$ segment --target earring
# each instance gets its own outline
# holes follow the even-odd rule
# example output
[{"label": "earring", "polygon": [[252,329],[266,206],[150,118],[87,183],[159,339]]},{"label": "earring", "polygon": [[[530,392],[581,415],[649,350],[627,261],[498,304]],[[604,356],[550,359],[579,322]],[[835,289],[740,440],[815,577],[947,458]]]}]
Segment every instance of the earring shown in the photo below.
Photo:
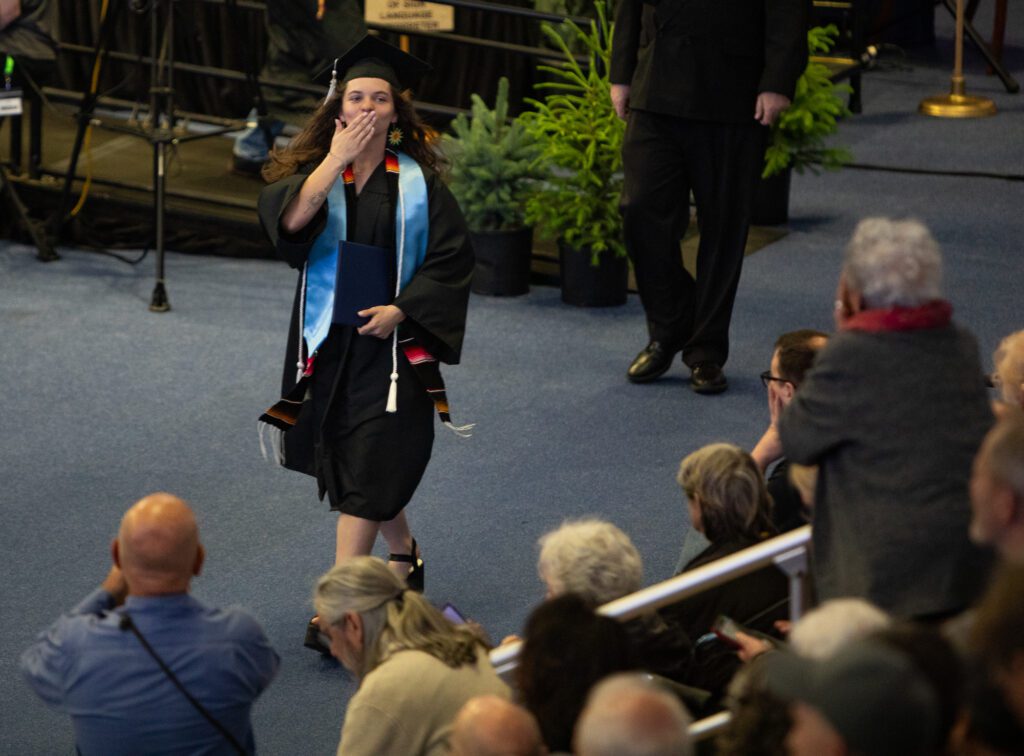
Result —
[{"label": "earring", "polygon": [[388,133],[388,144],[393,147],[398,147],[401,145],[404,135],[401,129],[397,126],[392,126]]}]

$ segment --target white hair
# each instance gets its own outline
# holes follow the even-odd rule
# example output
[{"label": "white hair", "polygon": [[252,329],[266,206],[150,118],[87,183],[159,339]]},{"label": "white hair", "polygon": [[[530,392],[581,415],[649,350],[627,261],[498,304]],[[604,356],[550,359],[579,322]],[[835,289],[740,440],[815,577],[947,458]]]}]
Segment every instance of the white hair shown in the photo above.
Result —
[{"label": "white hair", "polygon": [[793,626],[789,639],[794,651],[801,656],[816,659],[824,659],[830,657],[837,651],[851,641],[862,638],[875,631],[888,627],[892,621],[884,611],[863,599],[844,598],[827,601],[805,615]]},{"label": "white hair", "polygon": [[595,607],[639,590],[642,584],[643,570],[640,554],[626,533],[611,523],[597,518],[590,518],[567,522],[539,538],[540,553],[538,561],[538,573],[552,595],[575,593]]},{"label": "white hair", "polygon": [[869,308],[881,308],[897,306],[912,307],[917,306],[941,297],[942,261],[938,244],[924,224],[915,219],[897,220],[879,217],[861,220],[845,250],[843,270],[848,287],[862,295],[865,305]]},{"label": "white hair", "polygon": [[593,688],[576,724],[574,735],[574,752],[580,756],[691,756],[694,749],[687,730],[693,721],[680,700],[639,673],[611,675]]}]

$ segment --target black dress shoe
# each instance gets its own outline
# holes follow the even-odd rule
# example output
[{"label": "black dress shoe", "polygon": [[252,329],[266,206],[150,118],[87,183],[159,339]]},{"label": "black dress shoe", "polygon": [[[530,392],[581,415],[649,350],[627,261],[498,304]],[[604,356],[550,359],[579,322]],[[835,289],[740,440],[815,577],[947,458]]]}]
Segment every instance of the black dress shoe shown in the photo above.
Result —
[{"label": "black dress shoe", "polygon": [[716,394],[724,392],[728,386],[726,378],[720,365],[714,362],[703,362],[693,366],[691,378],[691,389],[698,394]]},{"label": "black dress shoe", "polygon": [[651,341],[636,357],[627,371],[628,380],[635,383],[642,383],[657,379],[669,369],[676,351],[669,348],[661,342]]}]

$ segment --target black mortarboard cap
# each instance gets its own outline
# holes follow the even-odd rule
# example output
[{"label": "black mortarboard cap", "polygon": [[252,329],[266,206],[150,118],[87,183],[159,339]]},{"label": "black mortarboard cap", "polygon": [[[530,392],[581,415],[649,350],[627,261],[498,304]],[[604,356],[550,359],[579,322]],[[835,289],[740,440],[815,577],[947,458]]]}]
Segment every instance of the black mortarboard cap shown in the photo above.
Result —
[{"label": "black mortarboard cap", "polygon": [[428,63],[372,35],[367,35],[336,60],[332,68],[332,89],[328,96],[333,93],[333,85],[335,81],[342,84],[356,78],[367,77],[384,79],[400,90],[414,87],[431,68]]}]

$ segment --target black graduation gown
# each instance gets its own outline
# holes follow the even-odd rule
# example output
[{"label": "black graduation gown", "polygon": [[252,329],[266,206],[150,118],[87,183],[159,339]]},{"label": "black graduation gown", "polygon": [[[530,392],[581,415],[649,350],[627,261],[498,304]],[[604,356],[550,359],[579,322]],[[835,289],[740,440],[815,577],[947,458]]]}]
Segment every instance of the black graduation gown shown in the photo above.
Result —
[{"label": "black graduation gown", "polygon": [[[402,352],[398,350],[398,412],[391,414],[385,411],[392,364],[392,340],[359,335],[353,326],[334,324],[317,354],[313,376],[297,425],[285,434],[285,467],[317,477],[321,499],[326,492],[332,509],[376,521],[388,521],[401,512],[413,495],[430,458],[433,441],[434,405]],[[394,302],[407,315],[399,330],[412,332],[434,357],[447,364],[456,364],[460,356],[474,258],[462,214],[449,190],[437,176],[424,169],[428,192],[429,230],[425,261]],[[301,270],[314,241],[326,226],[326,205],[302,231],[289,235],[280,228],[280,216],[313,167],[263,188],[258,206],[261,223],[281,257],[293,267]],[[349,214],[349,240],[393,249],[395,244],[394,185],[382,162],[365,184]],[[282,395],[287,395],[297,382],[298,330],[301,275],[293,307],[282,384]],[[396,265],[391,255],[392,277]]]}]

